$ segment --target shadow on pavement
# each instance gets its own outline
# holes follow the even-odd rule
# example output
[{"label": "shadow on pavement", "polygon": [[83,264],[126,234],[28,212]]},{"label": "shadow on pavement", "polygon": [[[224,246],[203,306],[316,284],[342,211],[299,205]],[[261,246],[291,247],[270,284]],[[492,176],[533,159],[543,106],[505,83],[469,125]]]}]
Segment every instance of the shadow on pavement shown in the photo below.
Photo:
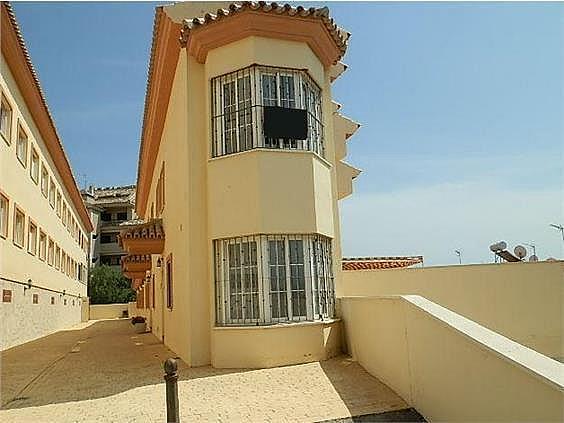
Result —
[{"label": "shadow on pavement", "polygon": [[[163,383],[163,361],[176,355],[150,333],[136,334],[129,320],[114,320],[100,321],[80,330],[62,331],[1,352],[1,376],[0,397],[2,409],[21,408],[73,401],[80,401],[110,396],[138,387]],[[246,370],[215,369],[210,367],[189,368],[183,361],[178,360],[179,380],[186,380],[213,376],[230,373],[240,373]]]}]

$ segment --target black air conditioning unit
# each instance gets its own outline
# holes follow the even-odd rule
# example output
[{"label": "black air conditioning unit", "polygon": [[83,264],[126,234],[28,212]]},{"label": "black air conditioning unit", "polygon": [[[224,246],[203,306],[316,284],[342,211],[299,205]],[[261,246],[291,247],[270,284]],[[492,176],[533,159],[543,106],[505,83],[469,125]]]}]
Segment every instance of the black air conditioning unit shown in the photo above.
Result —
[{"label": "black air conditioning unit", "polygon": [[303,109],[296,109],[273,106],[264,106],[264,134],[266,138],[304,140],[308,138],[307,111]]}]

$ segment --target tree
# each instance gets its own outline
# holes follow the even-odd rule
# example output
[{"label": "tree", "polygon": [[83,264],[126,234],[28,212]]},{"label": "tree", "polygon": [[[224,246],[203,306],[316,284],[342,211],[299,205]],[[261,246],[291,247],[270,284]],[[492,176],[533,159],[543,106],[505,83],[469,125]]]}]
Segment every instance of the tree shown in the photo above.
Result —
[{"label": "tree", "polygon": [[136,296],[130,285],[130,281],[124,277],[120,270],[111,267],[106,265],[101,265],[91,269],[88,287],[88,294],[91,304],[99,304],[122,303],[133,301]]}]

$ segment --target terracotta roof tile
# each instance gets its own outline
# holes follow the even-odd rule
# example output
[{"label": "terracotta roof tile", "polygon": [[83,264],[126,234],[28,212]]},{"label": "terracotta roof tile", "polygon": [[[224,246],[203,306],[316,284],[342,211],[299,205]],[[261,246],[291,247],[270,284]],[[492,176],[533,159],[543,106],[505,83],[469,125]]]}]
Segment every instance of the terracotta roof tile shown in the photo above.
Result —
[{"label": "terracotta roof tile", "polygon": [[375,270],[388,269],[403,268],[423,263],[423,256],[404,256],[400,257],[370,257],[348,258],[342,258],[342,269],[346,271],[367,270]]},{"label": "terracotta roof tile", "polygon": [[119,237],[120,245],[123,239],[137,239],[141,238],[148,239],[164,239],[165,235],[161,219],[155,219],[148,222],[142,223],[141,224],[125,226],[125,229],[121,230]]},{"label": "terracotta roof tile", "polygon": [[327,7],[319,8],[312,7],[308,8],[301,6],[294,7],[288,4],[280,5],[274,2],[271,3],[263,1],[256,2],[252,1],[243,1],[229,4],[228,9],[218,9],[215,14],[207,13],[202,17],[195,17],[188,19],[184,19],[180,40],[184,45],[187,41],[191,31],[203,25],[209,25],[244,11],[249,10],[257,12],[285,15],[292,17],[295,16],[299,18],[317,19],[321,20],[341,52],[341,57],[345,54],[347,47],[347,42],[350,34],[337,26],[333,19],[329,15],[329,10]]}]

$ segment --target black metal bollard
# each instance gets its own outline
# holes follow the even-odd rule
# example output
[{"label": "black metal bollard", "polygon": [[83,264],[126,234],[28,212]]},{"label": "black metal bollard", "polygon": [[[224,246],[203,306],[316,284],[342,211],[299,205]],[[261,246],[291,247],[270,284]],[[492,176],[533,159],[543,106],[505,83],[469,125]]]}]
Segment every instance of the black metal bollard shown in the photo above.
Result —
[{"label": "black metal bollard", "polygon": [[179,407],[178,392],[177,379],[178,381],[177,363],[174,358],[169,358],[164,363],[164,367],[165,373],[164,377],[166,384],[166,396],[167,418],[167,423],[180,423],[179,414]]}]

